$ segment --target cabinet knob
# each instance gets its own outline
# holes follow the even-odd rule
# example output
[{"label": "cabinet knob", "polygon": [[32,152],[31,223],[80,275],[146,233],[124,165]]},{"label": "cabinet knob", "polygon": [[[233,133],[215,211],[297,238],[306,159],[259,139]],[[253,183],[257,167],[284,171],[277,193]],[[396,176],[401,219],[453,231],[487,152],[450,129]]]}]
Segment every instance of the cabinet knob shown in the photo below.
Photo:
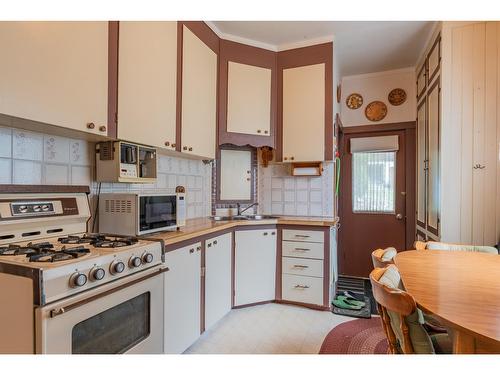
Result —
[{"label": "cabinet knob", "polygon": [[261,132],[260,128],[258,131],[257,129],[257,133],[261,133]]},{"label": "cabinet knob", "polygon": [[275,232],[270,233],[273,235],[275,235]]},{"label": "cabinet knob", "polygon": [[107,126],[100,126],[99,129],[99,131],[104,132],[105,132],[107,128],[105,127]]},{"label": "cabinet knob", "polygon": [[214,240],[213,244],[217,244],[217,240]]},{"label": "cabinet knob", "polygon": [[189,250],[190,253],[194,253],[194,249],[193,248]]},{"label": "cabinet knob", "polygon": [[167,141],[163,144],[166,146],[170,146],[170,142],[168,141]]},{"label": "cabinet knob", "polygon": [[174,143],[170,146],[173,148],[177,147],[176,146],[176,144]]},{"label": "cabinet knob", "polygon": [[199,246],[195,249],[198,251],[200,251],[201,250],[201,246]]},{"label": "cabinet knob", "polygon": [[290,160],[294,160],[294,159],[293,155],[291,158],[290,156]]},{"label": "cabinet knob", "polygon": [[95,128],[95,124],[91,122],[92,123],[87,123],[86,127],[89,129],[93,129]]},{"label": "cabinet knob", "polygon": [[190,147],[189,146],[188,151],[193,151],[193,149],[194,148]]},{"label": "cabinet knob", "polygon": [[212,245],[212,243],[208,243],[207,246],[207,247],[211,247]]},{"label": "cabinet knob", "polygon": [[263,132],[266,134],[270,133],[266,130]]},{"label": "cabinet knob", "polygon": [[247,181],[250,181],[252,179],[250,178],[246,178]]},{"label": "cabinet knob", "polygon": [[187,146],[183,146],[183,150],[187,150],[189,148]]},{"label": "cabinet knob", "polygon": [[268,232],[264,232],[263,235],[266,236],[268,235]]},{"label": "cabinet knob", "polygon": [[288,158],[286,157],[283,158],[284,160],[288,160]]}]

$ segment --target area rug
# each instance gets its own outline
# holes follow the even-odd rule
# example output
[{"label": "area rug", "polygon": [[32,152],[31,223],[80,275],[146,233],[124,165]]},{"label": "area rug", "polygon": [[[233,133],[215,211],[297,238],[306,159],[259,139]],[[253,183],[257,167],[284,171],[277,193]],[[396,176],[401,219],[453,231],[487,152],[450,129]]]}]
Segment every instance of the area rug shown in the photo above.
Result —
[{"label": "area rug", "polygon": [[348,322],[342,323],[332,329],[325,338],[320,350],[319,354],[387,354],[388,347],[388,343],[379,317],[373,317],[369,319],[356,319]]}]

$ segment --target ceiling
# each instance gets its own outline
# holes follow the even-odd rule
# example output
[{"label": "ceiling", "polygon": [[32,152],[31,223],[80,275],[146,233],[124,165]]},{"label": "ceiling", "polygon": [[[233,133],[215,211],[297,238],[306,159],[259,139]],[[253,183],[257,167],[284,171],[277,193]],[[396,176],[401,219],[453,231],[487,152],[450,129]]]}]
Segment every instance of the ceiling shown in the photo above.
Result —
[{"label": "ceiling", "polygon": [[435,22],[431,21],[215,21],[209,23],[221,37],[274,50],[282,50],[331,40],[335,41],[336,62],[342,76],[367,73],[415,66],[422,50],[431,34]]}]

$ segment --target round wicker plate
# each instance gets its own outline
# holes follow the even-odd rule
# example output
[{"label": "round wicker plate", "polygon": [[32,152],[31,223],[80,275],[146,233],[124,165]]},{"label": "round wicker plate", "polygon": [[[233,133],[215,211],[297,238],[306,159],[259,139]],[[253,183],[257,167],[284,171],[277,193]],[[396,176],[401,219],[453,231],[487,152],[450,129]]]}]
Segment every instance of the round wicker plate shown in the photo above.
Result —
[{"label": "round wicker plate", "polygon": [[393,105],[394,106],[398,106],[402,104],[406,101],[407,96],[406,91],[400,88],[395,88],[389,93],[388,98],[389,103]]},{"label": "round wicker plate", "polygon": [[353,93],[349,95],[346,100],[346,104],[349,109],[357,109],[361,107],[363,103],[363,97],[359,94],[357,93]]},{"label": "round wicker plate", "polygon": [[379,121],[383,119],[384,119],[387,114],[387,108],[386,104],[380,101],[374,101],[370,103],[369,103],[365,109],[365,115],[368,120],[375,122]]}]

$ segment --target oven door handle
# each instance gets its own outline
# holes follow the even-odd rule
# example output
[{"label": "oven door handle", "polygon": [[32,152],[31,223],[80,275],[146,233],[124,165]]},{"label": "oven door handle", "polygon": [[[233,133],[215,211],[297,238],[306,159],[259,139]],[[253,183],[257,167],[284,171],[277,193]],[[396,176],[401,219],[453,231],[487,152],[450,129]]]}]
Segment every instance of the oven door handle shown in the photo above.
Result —
[{"label": "oven door handle", "polygon": [[121,285],[98,294],[93,296],[91,296],[82,300],[66,306],[50,310],[49,317],[54,318],[65,313],[81,306],[88,303],[106,296],[131,286],[138,283],[159,275],[169,271],[169,267],[165,267],[158,270],[152,273],[142,277]]}]

